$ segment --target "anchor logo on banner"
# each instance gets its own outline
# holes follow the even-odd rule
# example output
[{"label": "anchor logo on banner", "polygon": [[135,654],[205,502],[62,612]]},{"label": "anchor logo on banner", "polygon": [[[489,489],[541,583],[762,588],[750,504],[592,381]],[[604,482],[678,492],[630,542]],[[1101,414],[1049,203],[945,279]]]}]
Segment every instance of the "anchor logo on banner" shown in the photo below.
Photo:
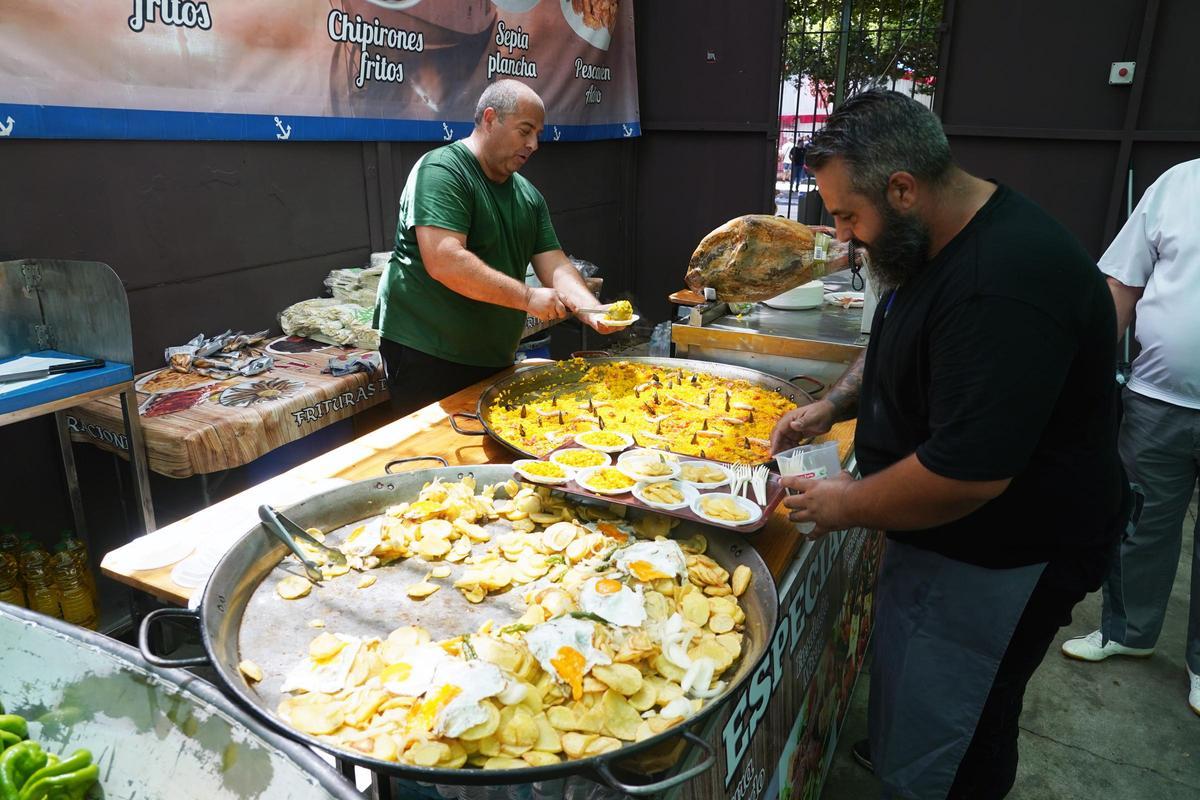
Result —
[{"label": "anchor logo on banner", "polygon": [[452,141],[453,137],[453,129],[449,127],[447,123],[443,121],[442,125],[444,132],[443,141]]},{"label": "anchor logo on banner", "polygon": [[559,141],[561,137],[561,133],[560,129],[556,126],[552,126],[553,130],[553,141]]},{"label": "anchor logo on banner", "polygon": [[626,138],[633,136],[633,130],[623,123],[622,122],[622,126],[623,133]]},{"label": "anchor logo on banner", "polygon": [[5,137],[10,136],[14,128],[15,122],[11,116],[7,116],[6,124],[0,124],[0,137]]},{"label": "anchor logo on banner", "polygon": [[283,123],[279,117],[275,115],[274,120],[276,126],[280,132],[276,134],[277,140],[288,140],[292,131],[292,126],[288,125],[285,127]]}]

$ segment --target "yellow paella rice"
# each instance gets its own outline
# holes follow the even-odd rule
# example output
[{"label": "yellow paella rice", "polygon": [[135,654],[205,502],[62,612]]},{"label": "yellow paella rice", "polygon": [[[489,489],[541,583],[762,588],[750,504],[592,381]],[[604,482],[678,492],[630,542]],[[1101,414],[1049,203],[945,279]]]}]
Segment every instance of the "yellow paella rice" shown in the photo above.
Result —
[{"label": "yellow paella rice", "polygon": [[612,320],[619,321],[623,321],[631,319],[633,314],[633,310],[629,301],[623,300],[616,302],[610,306],[605,316]]},{"label": "yellow paella rice", "polygon": [[608,463],[604,455],[596,451],[579,448],[561,451],[552,456],[555,462],[573,468],[583,468]]},{"label": "yellow paella rice", "polygon": [[518,381],[486,410],[488,422],[500,438],[523,451],[539,455],[550,453],[574,435],[588,431],[618,432],[631,435],[638,446],[670,450],[677,453],[728,462],[763,462],[769,458],[769,437],[777,420],[795,405],[781,394],[746,381],[634,362],[609,362],[587,366],[579,360],[563,364],[565,370],[582,372],[582,379],[556,389],[531,393]]},{"label": "yellow paella rice", "polygon": [[613,491],[632,488],[636,481],[614,467],[608,467],[596,470],[587,481],[587,487],[595,490],[608,491]]},{"label": "yellow paella rice", "polygon": [[547,478],[560,478],[565,477],[566,473],[560,465],[552,462],[542,461],[528,461],[520,466],[520,470],[530,475]]},{"label": "yellow paella rice", "polygon": [[626,440],[615,433],[611,433],[602,431],[594,431],[577,436],[575,440],[583,444],[598,447],[618,447],[626,444]]}]

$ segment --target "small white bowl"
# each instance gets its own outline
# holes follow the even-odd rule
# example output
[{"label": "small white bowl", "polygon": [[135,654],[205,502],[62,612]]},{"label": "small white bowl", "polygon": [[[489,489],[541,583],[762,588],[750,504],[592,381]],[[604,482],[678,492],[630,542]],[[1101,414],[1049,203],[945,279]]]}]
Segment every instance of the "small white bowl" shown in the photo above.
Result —
[{"label": "small white bowl", "polygon": [[[732,477],[730,471],[722,465],[714,462],[695,460],[681,464],[681,480],[698,489],[705,490],[718,488],[729,483]],[[702,482],[690,481],[682,477],[682,468],[691,463],[697,464],[701,463],[721,471],[725,475],[722,480],[715,482]]]},{"label": "small white bowl", "polygon": [[[676,462],[664,459],[660,462],[655,457],[644,457],[619,460],[617,464],[617,469],[636,481],[644,483],[662,482],[675,479],[679,475],[680,465]],[[653,474],[641,471],[649,461],[664,464],[669,470],[662,474]]]},{"label": "small white bowl", "polygon": [[[762,515],[762,508],[753,502],[742,497],[726,493],[711,493],[700,495],[691,503],[690,508],[696,515],[707,521],[720,525],[732,527],[739,527],[752,524],[758,521]],[[743,509],[749,514],[748,519],[737,521],[719,518],[710,515],[703,510],[702,503],[706,498],[721,498],[719,497],[731,498]]]},{"label": "small white bowl", "polygon": [[[606,453],[588,448],[579,447],[575,448],[568,448],[556,451],[549,456],[549,460],[562,466],[566,469],[574,471],[587,468],[591,466],[604,466],[611,465],[612,461],[612,457]],[[585,452],[603,459],[603,461],[594,464],[581,467],[572,465],[565,463],[560,459],[566,454],[575,452]]]},{"label": "small white bowl", "polygon": [[591,479],[600,469],[609,469],[612,467],[590,467],[576,473],[574,479],[576,484],[585,489],[593,493],[601,495],[617,495],[629,493],[632,490],[634,483],[625,488],[617,489],[607,489],[597,488],[589,485]]},{"label": "small white bowl", "polygon": [[[633,438],[628,434],[612,431],[589,431],[573,435],[576,443],[585,448],[605,453],[616,453],[626,449],[634,443]],[[598,433],[604,433],[622,438],[622,444],[616,445],[605,445],[589,444],[586,440],[589,434],[595,434]]]},{"label": "small white bowl", "polygon": [[671,482],[683,493],[684,500],[677,504],[666,504],[657,502],[647,498],[643,493],[646,487],[652,485],[645,482],[639,482],[632,490],[633,496],[646,506],[661,510],[676,510],[688,507],[699,496],[699,492],[692,486],[678,481]]},{"label": "small white bowl", "polygon": [[574,474],[574,470],[561,464],[556,464],[565,474],[561,477],[544,476],[531,473],[524,468],[528,465],[538,463],[551,463],[532,459],[523,459],[512,462],[513,469],[523,478],[533,483],[548,485],[562,485],[571,480]]}]

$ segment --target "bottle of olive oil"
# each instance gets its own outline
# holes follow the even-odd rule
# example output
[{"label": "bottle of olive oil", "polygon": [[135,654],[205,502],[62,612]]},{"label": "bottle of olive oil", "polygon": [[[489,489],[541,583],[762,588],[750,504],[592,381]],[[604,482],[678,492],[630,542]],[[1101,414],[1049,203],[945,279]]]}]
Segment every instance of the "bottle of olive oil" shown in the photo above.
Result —
[{"label": "bottle of olive oil", "polygon": [[59,551],[50,558],[50,563],[58,593],[63,619],[73,624],[96,630],[98,619],[95,604],[85,584],[74,557],[68,551]]}]

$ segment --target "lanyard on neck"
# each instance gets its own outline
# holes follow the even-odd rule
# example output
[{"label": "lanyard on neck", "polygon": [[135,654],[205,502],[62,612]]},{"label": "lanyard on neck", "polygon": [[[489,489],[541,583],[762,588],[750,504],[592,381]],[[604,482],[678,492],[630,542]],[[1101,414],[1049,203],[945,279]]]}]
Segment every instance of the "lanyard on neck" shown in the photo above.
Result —
[{"label": "lanyard on neck", "polygon": [[891,309],[898,291],[898,287],[897,289],[893,289],[889,295],[887,303],[884,310],[884,318],[886,318],[890,312]]}]

